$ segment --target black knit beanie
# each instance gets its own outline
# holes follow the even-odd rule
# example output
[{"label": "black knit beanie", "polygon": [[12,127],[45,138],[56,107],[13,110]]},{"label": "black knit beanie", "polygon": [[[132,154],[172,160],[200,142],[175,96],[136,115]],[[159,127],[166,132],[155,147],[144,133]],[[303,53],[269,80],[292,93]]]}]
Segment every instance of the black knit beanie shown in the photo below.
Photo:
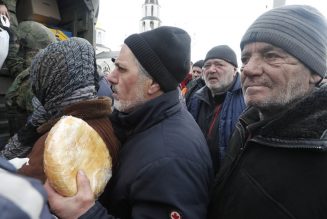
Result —
[{"label": "black knit beanie", "polygon": [[220,45],[215,47],[214,47],[207,52],[204,62],[204,64],[207,60],[212,59],[221,59],[231,64],[236,67],[238,67],[236,55],[235,53],[229,46],[225,45]]},{"label": "black knit beanie", "polygon": [[316,9],[310,6],[304,5],[289,5],[270,10],[258,17],[248,29],[242,38],[240,46],[242,51],[246,43],[255,42],[266,42],[281,48],[298,59],[310,69],[322,77],[326,75],[327,67],[327,22],[325,17]]},{"label": "black knit beanie", "polygon": [[178,85],[186,76],[190,69],[190,47],[191,39],[187,32],[181,29],[176,27],[163,26],[158,28],[138,34],[133,34],[126,38],[124,42],[131,50],[144,69],[149,73],[160,86],[163,91],[166,92],[176,89]]},{"label": "black knit beanie", "polygon": [[199,60],[195,62],[192,67],[198,66],[196,67],[202,68],[204,63],[204,60]]}]

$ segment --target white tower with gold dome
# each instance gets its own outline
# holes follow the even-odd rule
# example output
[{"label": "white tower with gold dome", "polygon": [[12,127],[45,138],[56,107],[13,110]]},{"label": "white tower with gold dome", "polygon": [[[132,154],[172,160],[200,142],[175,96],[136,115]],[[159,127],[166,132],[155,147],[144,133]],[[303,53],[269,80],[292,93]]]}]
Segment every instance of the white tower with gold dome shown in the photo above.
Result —
[{"label": "white tower with gold dome", "polygon": [[160,26],[161,22],[161,21],[159,18],[159,10],[160,6],[159,5],[158,0],[145,0],[145,2],[142,7],[143,9],[143,17],[140,21],[140,32],[144,32],[145,31],[154,29]]}]

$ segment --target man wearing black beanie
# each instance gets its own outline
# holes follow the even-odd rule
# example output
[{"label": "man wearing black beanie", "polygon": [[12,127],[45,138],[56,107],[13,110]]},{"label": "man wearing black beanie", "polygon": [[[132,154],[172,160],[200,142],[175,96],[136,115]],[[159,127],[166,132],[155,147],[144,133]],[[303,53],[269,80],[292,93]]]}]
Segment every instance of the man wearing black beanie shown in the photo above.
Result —
[{"label": "man wearing black beanie", "polygon": [[155,219],[178,218],[197,219],[206,217],[209,198],[209,187],[213,176],[213,172],[208,149],[204,136],[194,120],[179,100],[179,94],[178,85],[189,71],[190,63],[190,37],[185,31],[179,28],[165,26],[149,31],[127,37],[115,62],[116,67],[108,77],[112,86],[115,110],[112,114],[111,120],[117,135],[122,144],[118,162],[109,184],[99,200],[95,202],[87,181],[82,175],[78,180],[78,192],[75,197],[65,198],[53,193],[49,194],[49,204],[59,218],[66,218],[68,214],[73,218],[118,218],[122,219],[141,218],[151,218]]},{"label": "man wearing black beanie", "polygon": [[289,5],[270,10],[258,17],[245,33],[240,44],[242,52],[242,67],[241,80],[247,109],[241,116],[231,140],[220,174],[215,181],[209,212],[209,219],[258,218],[276,218],[280,219],[293,218],[303,219],[310,218],[326,218],[327,214],[327,173],[325,169],[327,162],[327,86],[318,84],[326,74],[327,68],[327,22],[325,17],[315,8],[305,5]]},{"label": "man wearing black beanie", "polygon": [[226,151],[229,139],[241,112],[245,109],[245,104],[241,87],[240,76],[237,70],[237,60],[235,52],[228,45],[220,45],[214,47],[207,52],[204,62],[203,69],[203,78],[206,86],[203,87],[195,93],[187,103],[188,109],[195,119],[205,136],[209,147],[215,173],[217,173],[220,167],[221,160],[222,160]]},{"label": "man wearing black beanie", "polygon": [[202,69],[204,61],[205,60],[198,60],[200,61],[196,61],[192,66],[192,81],[189,82],[186,87],[187,89],[185,95],[184,95],[186,106],[189,106],[191,98],[196,92],[204,86],[205,86],[205,83],[203,79],[202,74],[203,70]]}]

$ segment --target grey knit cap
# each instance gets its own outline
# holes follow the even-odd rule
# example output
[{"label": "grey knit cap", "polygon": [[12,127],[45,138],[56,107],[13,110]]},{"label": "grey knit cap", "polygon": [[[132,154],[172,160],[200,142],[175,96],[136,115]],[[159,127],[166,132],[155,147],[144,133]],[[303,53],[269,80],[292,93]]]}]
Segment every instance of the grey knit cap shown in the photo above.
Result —
[{"label": "grey knit cap", "polygon": [[210,59],[220,59],[224,60],[229,63],[236,67],[238,67],[236,55],[235,53],[229,46],[225,45],[220,45],[214,47],[207,52],[204,62],[204,64]]},{"label": "grey knit cap", "polygon": [[240,46],[242,51],[246,43],[255,42],[265,42],[276,46],[284,50],[298,59],[309,68],[316,73],[323,77],[325,76],[327,69],[327,22],[325,17],[316,9],[310,6],[304,5],[289,5],[270,10],[258,17],[248,29],[242,38]]}]

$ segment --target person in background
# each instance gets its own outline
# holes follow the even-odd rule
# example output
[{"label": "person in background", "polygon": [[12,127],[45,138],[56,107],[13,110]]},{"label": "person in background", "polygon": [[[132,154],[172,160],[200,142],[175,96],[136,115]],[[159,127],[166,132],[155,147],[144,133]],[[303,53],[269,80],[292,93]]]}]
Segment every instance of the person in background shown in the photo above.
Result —
[{"label": "person in background", "polygon": [[204,60],[199,60],[195,62],[192,67],[192,80],[195,80],[201,77],[202,77],[202,69]]},{"label": "person in background", "polygon": [[181,82],[179,85],[179,86],[181,93],[182,97],[184,97],[187,91],[188,87],[187,88],[188,84],[192,81],[193,74],[192,73],[192,68],[193,64],[194,63],[190,62],[190,68],[189,72]]},{"label": "person in background", "polygon": [[115,110],[110,117],[117,135],[122,142],[116,174],[113,175],[109,184],[99,201],[95,201],[91,193],[88,181],[82,173],[78,178],[78,193],[72,197],[62,197],[53,190],[47,182],[45,186],[48,192],[51,209],[60,218],[118,218],[122,219],[133,218],[151,218],[155,219],[178,218],[184,218],[193,219],[206,218],[209,195],[209,189],[213,175],[209,152],[204,136],[195,121],[179,101],[178,85],[189,71],[190,61],[190,36],[183,30],[176,27],[162,26],[158,28],[138,34],[133,34],[126,38],[118,57],[115,61],[115,68],[108,77],[112,86]]},{"label": "person in background", "polygon": [[237,70],[237,60],[235,52],[228,45],[220,45],[214,47],[207,52],[204,62],[203,69],[203,77],[206,85],[196,92],[192,97],[188,105],[188,109],[200,127],[206,138],[210,151],[215,173],[217,173],[220,167],[221,160],[223,159],[230,137],[234,129],[240,115],[243,111],[245,107],[245,104],[241,87],[240,76]]},{"label": "person in background", "polygon": [[9,47],[10,33],[10,28],[9,30],[10,24],[8,19],[5,15],[1,15],[0,13],[0,41],[2,45],[1,44],[0,59],[0,70],[8,54]]},{"label": "person in background", "polygon": [[188,88],[185,95],[185,102],[187,107],[189,106],[191,98],[195,92],[204,86],[205,86],[205,83],[202,77],[202,73],[203,61],[205,60],[200,60],[196,62],[195,62],[192,67],[192,80],[189,84]]},{"label": "person in background", "polygon": [[97,92],[97,96],[106,96],[111,98],[112,102],[113,102],[112,92],[110,83],[107,78],[110,73],[110,68],[103,70],[100,68],[101,69],[100,71],[98,66],[98,71],[100,76],[99,83],[99,88]]},{"label": "person in background", "polygon": [[2,0],[0,0],[0,15],[4,15],[5,16],[9,19],[9,15],[8,10],[6,6]]},{"label": "person in background", "polygon": [[241,59],[243,64],[241,78],[247,109],[241,116],[230,142],[229,149],[214,187],[209,212],[209,219],[257,218],[296,218],[300,219],[309,218],[315,219],[327,217],[327,173],[325,169],[327,165],[327,86],[318,87],[321,80],[325,77],[327,69],[327,22],[325,17],[316,9],[310,6],[302,5],[289,5],[270,10],[258,17],[245,33],[241,41]]},{"label": "person in background", "polygon": [[[0,176],[1,180],[0,193],[0,207],[1,211],[0,216],[2,218],[19,219],[24,218],[28,219],[32,218],[47,219],[54,218],[50,213],[47,204],[47,196],[41,183],[37,180],[31,178],[23,177],[18,175],[14,166],[10,164],[6,159],[0,158]],[[6,58],[8,52],[9,42],[9,36],[6,30],[2,28],[2,25],[0,25],[0,63],[3,63]],[[1,11],[1,4],[0,9]]]},{"label": "person in background", "polygon": [[0,76],[3,77],[9,77],[14,78],[17,76],[17,72],[11,70],[13,69],[10,68],[15,68],[15,63],[17,63],[17,59],[20,60],[19,56],[18,55],[19,47],[20,47],[18,38],[18,21],[16,15],[16,8],[17,0],[0,0],[0,15],[4,15],[9,19],[10,23],[10,39],[8,56],[2,69],[0,69]]},{"label": "person in background", "polygon": [[9,128],[10,136],[15,135],[25,124],[29,115],[33,112],[32,100],[33,94],[31,87],[30,74],[30,67],[33,59],[40,50],[52,43],[57,42],[55,35],[44,25],[33,21],[23,21],[18,25],[19,45],[20,45],[18,55],[15,60],[15,62],[11,68],[11,71],[16,77],[8,89],[5,96],[5,104],[8,117]]}]

